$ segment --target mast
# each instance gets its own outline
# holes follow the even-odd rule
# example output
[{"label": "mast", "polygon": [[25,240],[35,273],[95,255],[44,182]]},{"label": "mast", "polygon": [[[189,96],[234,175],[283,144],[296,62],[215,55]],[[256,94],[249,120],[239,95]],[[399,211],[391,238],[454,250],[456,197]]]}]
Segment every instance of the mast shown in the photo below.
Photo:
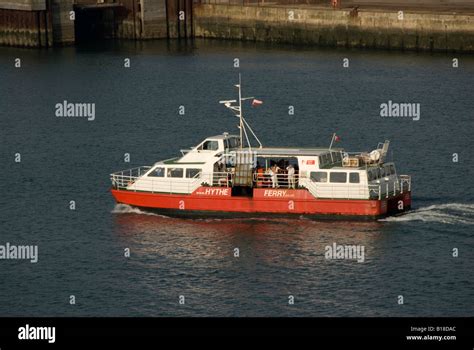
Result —
[{"label": "mast", "polygon": [[254,97],[242,97],[241,80],[241,75],[239,72],[239,83],[235,85],[238,89],[238,105],[231,105],[237,102],[236,100],[229,100],[219,101],[219,103],[224,104],[224,106],[231,110],[235,113],[235,116],[239,118],[239,127],[240,149],[244,149],[244,136],[250,151],[251,149],[251,144],[247,132],[247,128],[251,134],[258,143],[260,148],[262,148],[262,144],[248,123],[245,119],[243,115],[243,107],[242,102],[247,100],[254,99]]},{"label": "mast", "polygon": [[331,149],[333,144],[336,136],[336,133],[333,133],[331,141],[329,148],[330,151]]},{"label": "mast", "polygon": [[241,75],[239,72],[239,84],[236,86],[238,86],[239,102],[239,120],[240,126],[239,124],[240,134],[240,149],[244,148],[243,147],[243,123],[242,99],[241,90]]}]

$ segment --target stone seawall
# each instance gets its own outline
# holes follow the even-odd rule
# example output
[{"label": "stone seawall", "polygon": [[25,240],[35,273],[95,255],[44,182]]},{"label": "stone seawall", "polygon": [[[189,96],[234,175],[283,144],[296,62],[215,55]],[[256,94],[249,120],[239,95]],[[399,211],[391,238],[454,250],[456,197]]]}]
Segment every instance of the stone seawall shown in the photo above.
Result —
[{"label": "stone seawall", "polygon": [[69,19],[70,11],[73,11],[73,0],[25,0],[14,2],[0,1],[0,45],[38,48],[41,47],[50,47],[56,44],[69,44],[74,43],[74,22]]},{"label": "stone seawall", "polygon": [[50,0],[51,15],[53,24],[53,43],[56,45],[69,45],[74,44],[75,40],[75,28],[74,21],[70,19],[70,14],[73,9],[73,0]]},{"label": "stone seawall", "polygon": [[474,52],[474,14],[466,13],[462,14],[437,12],[405,11],[403,13],[380,10],[335,10],[328,8],[298,8],[287,6],[273,6],[207,5],[197,5],[194,9],[194,33],[196,37],[261,41],[326,46],[434,51]]},{"label": "stone seawall", "polygon": [[46,4],[45,0],[26,0],[20,3],[7,2],[4,0],[0,0],[0,45],[31,47],[46,47],[51,46],[53,41],[52,26],[52,20],[46,9]]},{"label": "stone seawall", "polygon": [[[123,0],[119,2],[120,7],[112,9],[81,9],[80,6],[97,5],[97,0],[0,0],[0,45],[27,47],[45,47],[74,44],[78,38],[76,26],[78,22],[82,23],[79,29],[89,26],[101,27],[101,37],[107,39],[113,38],[138,40],[149,39],[166,38],[168,34],[167,27],[167,9],[166,2],[173,4],[175,0]],[[107,0],[104,4],[112,4],[113,0]],[[75,13],[75,20],[71,19],[71,13]]]}]

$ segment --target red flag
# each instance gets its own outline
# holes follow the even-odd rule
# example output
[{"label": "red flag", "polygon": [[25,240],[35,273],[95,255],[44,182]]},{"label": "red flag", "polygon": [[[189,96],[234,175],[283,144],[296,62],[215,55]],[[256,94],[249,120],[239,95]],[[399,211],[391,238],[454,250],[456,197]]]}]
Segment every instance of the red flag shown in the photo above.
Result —
[{"label": "red flag", "polygon": [[252,103],[252,107],[258,106],[263,104],[263,101],[257,99],[253,99]]},{"label": "red flag", "polygon": [[340,141],[340,137],[336,135],[335,134],[334,141],[336,142]]}]

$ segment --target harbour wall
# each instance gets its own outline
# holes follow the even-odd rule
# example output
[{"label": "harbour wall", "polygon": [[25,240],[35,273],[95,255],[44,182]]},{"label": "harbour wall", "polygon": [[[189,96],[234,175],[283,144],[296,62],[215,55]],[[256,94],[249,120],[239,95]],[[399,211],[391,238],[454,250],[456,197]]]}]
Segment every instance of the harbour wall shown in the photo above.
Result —
[{"label": "harbour wall", "polygon": [[53,22],[51,15],[47,10],[47,0],[26,0],[18,1],[0,0],[0,45],[31,47],[51,46],[53,42],[52,32]]},{"label": "harbour wall", "polygon": [[52,19],[52,31],[53,43],[59,45],[67,45],[75,43],[75,25],[74,20],[71,20],[70,14],[74,9],[72,0],[46,0],[47,4],[47,10],[49,14]]},{"label": "harbour wall", "polygon": [[28,47],[47,47],[55,45],[70,45],[82,40],[111,39],[109,38],[139,40],[173,38],[191,38],[193,34],[192,20],[193,16],[193,0],[72,0],[0,0],[0,45]]},{"label": "harbour wall", "polygon": [[[109,38],[139,40],[170,38],[190,38],[194,37],[259,41],[325,46],[434,51],[474,52],[474,5],[463,7],[462,1],[468,2],[472,0],[457,0],[455,6],[446,0],[439,4],[443,9],[404,9],[401,17],[395,7],[356,7],[362,0],[345,0],[345,8],[333,9],[327,5],[272,5],[267,2],[256,5],[245,5],[245,0],[237,5],[229,4],[229,0],[219,0],[217,4],[205,4],[196,0],[89,0],[0,0],[0,45],[8,45],[28,47],[45,47],[74,44],[82,38],[93,39]],[[364,0],[365,4],[369,3],[376,0]],[[71,13],[75,13],[75,19],[71,20]],[[449,5],[450,9],[443,8]]]},{"label": "harbour wall", "polygon": [[194,7],[194,32],[196,37],[258,41],[326,46],[434,51],[474,52],[474,15],[467,13],[434,12],[407,10],[400,13],[394,10],[379,10],[335,9],[323,7],[270,6],[251,6],[216,4],[201,4]]}]

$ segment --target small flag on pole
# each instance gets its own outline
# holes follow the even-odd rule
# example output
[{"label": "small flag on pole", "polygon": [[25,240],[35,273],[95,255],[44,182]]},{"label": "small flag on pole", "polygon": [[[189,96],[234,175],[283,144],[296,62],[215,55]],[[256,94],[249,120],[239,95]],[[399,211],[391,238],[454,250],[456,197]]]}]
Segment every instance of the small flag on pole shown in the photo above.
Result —
[{"label": "small flag on pole", "polygon": [[253,99],[252,103],[252,107],[259,106],[263,104],[263,101],[257,99]]},{"label": "small flag on pole", "polygon": [[333,133],[331,141],[329,148],[330,149],[331,149],[334,142],[336,142],[340,141],[340,137],[335,134],[337,133]]}]

